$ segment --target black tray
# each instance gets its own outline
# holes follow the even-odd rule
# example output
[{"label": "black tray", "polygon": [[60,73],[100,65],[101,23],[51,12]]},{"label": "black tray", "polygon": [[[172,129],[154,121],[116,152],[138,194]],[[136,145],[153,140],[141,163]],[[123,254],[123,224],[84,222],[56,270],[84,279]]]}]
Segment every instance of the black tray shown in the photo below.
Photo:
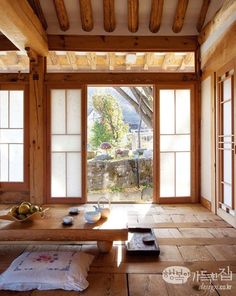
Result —
[{"label": "black tray", "polygon": [[[129,228],[128,230],[129,234],[129,238],[132,234],[132,238],[128,241],[126,242],[126,246],[127,254],[134,255],[152,255],[159,256],[160,252],[159,246],[155,237],[153,230],[150,228]],[[143,240],[143,238],[146,242],[145,244]]]}]

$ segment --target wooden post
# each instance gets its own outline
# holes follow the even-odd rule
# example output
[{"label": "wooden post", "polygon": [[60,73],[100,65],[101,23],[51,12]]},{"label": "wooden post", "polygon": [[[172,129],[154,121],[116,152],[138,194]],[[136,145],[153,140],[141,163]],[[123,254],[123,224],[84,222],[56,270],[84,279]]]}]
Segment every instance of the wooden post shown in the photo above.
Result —
[{"label": "wooden post", "polygon": [[38,56],[27,47],[27,52],[30,59],[29,91],[29,97],[30,105],[29,109],[30,125],[29,123],[30,131],[30,201],[37,204],[42,204],[44,201],[44,188],[45,190],[44,181],[44,130],[45,126],[44,121],[44,82],[45,66],[46,62],[44,57]]}]

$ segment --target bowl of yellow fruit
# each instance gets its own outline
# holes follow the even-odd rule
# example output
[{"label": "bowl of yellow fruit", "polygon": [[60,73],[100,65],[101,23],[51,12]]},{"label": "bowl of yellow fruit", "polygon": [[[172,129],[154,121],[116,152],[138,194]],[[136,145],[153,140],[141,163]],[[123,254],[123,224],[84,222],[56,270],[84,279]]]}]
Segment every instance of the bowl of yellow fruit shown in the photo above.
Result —
[{"label": "bowl of yellow fruit", "polygon": [[0,216],[0,219],[4,219],[18,222],[31,221],[35,220],[36,219],[43,218],[45,214],[45,213],[48,209],[49,208],[43,209],[41,206],[33,204],[29,202],[25,202],[25,201],[21,203],[21,204],[13,206],[6,215],[2,216]]}]

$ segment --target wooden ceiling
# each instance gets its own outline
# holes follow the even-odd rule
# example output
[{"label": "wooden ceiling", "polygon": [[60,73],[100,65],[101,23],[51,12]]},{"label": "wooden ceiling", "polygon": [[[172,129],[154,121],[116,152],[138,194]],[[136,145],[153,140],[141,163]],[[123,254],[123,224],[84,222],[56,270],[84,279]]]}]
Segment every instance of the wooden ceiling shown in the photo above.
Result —
[{"label": "wooden ceiling", "polygon": [[[131,72],[194,72],[195,69],[194,52],[180,52],[176,53],[170,52],[166,53],[162,52],[157,53],[143,52],[136,53],[120,52],[94,52],[50,51],[47,60],[47,71],[50,72],[122,72],[126,71]],[[29,72],[29,66],[28,57],[26,53],[18,51],[2,52],[0,54],[0,72],[4,73],[17,72],[19,71],[24,72]]]},{"label": "wooden ceiling", "polygon": [[81,35],[85,34],[98,35],[128,35],[132,34],[145,35],[151,35],[154,33],[160,35],[174,35],[179,33],[181,35],[195,35],[200,32],[205,23],[209,21],[215,13],[223,4],[224,0],[127,0],[39,0],[28,0],[28,1],[44,27],[48,34],[72,34]]}]

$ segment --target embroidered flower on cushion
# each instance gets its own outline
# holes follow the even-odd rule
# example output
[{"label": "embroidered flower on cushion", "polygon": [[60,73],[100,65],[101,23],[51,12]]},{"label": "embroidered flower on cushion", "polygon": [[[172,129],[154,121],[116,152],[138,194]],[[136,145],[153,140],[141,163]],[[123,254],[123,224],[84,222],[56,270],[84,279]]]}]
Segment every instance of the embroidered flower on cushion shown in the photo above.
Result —
[{"label": "embroidered flower on cushion", "polygon": [[35,262],[38,261],[36,262],[52,263],[56,261],[57,259],[58,261],[58,254],[56,253],[52,255],[46,254],[40,254],[37,256],[39,257],[33,258],[34,263]]}]

